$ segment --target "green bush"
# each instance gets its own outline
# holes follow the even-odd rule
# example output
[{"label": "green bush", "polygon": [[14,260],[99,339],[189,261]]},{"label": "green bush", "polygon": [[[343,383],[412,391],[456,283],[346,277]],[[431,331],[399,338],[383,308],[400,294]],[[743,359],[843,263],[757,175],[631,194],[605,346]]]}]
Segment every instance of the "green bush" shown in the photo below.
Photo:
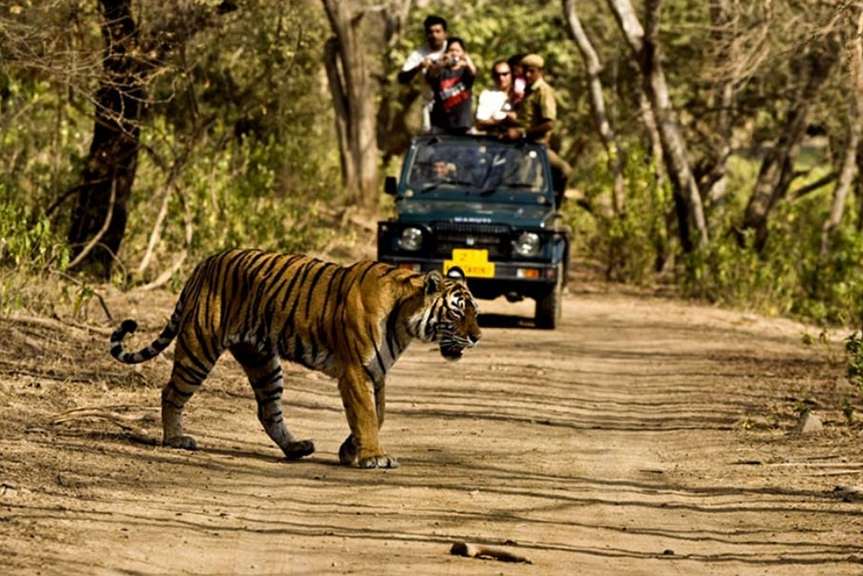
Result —
[{"label": "green bush", "polygon": [[671,208],[669,189],[656,183],[651,165],[645,161],[643,152],[636,146],[631,152],[625,175],[625,209],[621,215],[613,214],[611,208],[611,191],[613,187],[613,176],[607,166],[604,152],[595,154],[592,163],[583,165],[572,178],[570,184],[579,188],[592,208],[589,214],[571,203],[565,206],[569,223],[575,232],[573,252],[580,260],[590,259],[592,263],[602,268],[607,279],[634,284],[649,284],[655,280],[654,274],[668,256],[669,248],[665,220]]},{"label": "green bush", "polygon": [[69,253],[63,238],[58,238],[48,218],[43,215],[34,216],[28,208],[17,203],[10,202],[3,192],[3,186],[0,184],[0,266],[13,269],[19,272],[44,272],[53,267],[63,269],[68,263]]},{"label": "green bush", "polygon": [[[189,252],[185,267],[178,276],[186,275],[187,269],[208,254],[231,247],[253,247],[291,252],[313,250],[321,246],[334,232],[325,223],[327,206],[335,203],[340,192],[337,160],[325,154],[303,156],[285,148],[297,145],[277,142],[272,138],[262,141],[248,138],[220,149],[205,145],[205,153],[194,155],[184,167],[173,188],[154,263],[146,275],[157,274],[169,267],[174,254],[185,248]],[[133,271],[142,258],[165,192],[164,175],[161,169],[144,157],[140,168],[130,208],[130,216],[121,256]],[[163,136],[161,141],[148,139],[148,144],[158,151],[168,153],[173,138]],[[191,246],[186,243],[187,225],[192,231]]]},{"label": "green bush", "polygon": [[731,220],[715,227],[715,235],[707,249],[691,256],[683,280],[684,292],[689,295],[720,303],[776,315],[788,315],[822,324],[845,324],[858,322],[863,312],[863,270],[859,265],[863,258],[863,237],[848,218],[834,235],[829,254],[825,259],[820,256],[821,228],[827,216],[829,188],[821,193],[778,204],[770,218],[768,241],[761,254],[754,249],[752,235],[746,235],[741,246],[735,235],[723,231],[731,230],[734,224]]},{"label": "green bush", "polygon": [[40,286],[40,282],[33,282],[33,277],[46,277],[51,271],[64,269],[69,261],[69,252],[63,238],[58,237],[48,218],[42,215],[36,216],[26,207],[12,200],[15,196],[8,193],[4,185],[0,184],[0,314],[4,315],[21,308],[39,307],[50,299],[48,295],[32,288]]},{"label": "green bush", "polygon": [[[772,315],[788,315],[824,325],[859,323],[863,317],[863,238],[852,217],[847,217],[832,237],[831,250],[826,258],[820,256],[821,230],[829,208],[832,189],[828,187],[798,199],[780,201],[770,215],[767,244],[760,253],[754,247],[754,236],[747,231],[740,239],[736,233],[748,196],[757,177],[759,165],[756,160],[733,156],[729,163],[728,194],[721,204],[706,207],[712,237],[707,247],[684,256],[674,231],[673,208],[670,188],[656,186],[650,164],[640,160],[644,155],[635,143],[630,148],[626,177],[626,210],[620,218],[610,214],[610,196],[613,183],[602,153],[591,154],[592,161],[584,161],[573,181],[594,209],[589,213],[573,205],[567,208],[568,219],[575,232],[574,253],[576,258],[604,271],[608,279],[629,283],[648,284],[657,279],[656,272],[664,261],[671,262],[675,280],[684,295],[728,306],[752,310]],[[820,178],[828,167],[814,168],[808,176],[810,180]],[[845,214],[852,215],[857,212],[853,199]]]}]

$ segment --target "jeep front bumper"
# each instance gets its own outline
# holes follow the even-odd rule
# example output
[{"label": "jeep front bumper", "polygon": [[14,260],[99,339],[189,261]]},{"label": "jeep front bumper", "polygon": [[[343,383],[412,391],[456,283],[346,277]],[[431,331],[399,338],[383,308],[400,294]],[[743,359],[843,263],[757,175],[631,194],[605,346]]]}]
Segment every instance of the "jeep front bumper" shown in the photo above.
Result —
[{"label": "jeep front bumper", "polygon": [[[494,263],[494,277],[466,277],[473,295],[482,299],[493,299],[503,295],[517,295],[530,298],[543,297],[556,283],[562,266],[545,262],[498,262]],[[444,260],[417,257],[380,255],[380,261],[419,272],[425,272],[433,270],[444,271]]]}]

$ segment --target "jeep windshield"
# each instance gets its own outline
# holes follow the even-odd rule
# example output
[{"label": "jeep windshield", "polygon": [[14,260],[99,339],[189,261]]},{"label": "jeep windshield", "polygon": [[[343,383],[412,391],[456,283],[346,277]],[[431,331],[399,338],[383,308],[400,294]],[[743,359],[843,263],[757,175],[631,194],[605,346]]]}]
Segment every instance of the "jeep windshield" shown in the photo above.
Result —
[{"label": "jeep windshield", "polygon": [[501,192],[543,194],[547,191],[543,161],[536,145],[507,143],[479,138],[465,138],[451,139],[434,137],[417,142],[407,174],[407,185],[416,195],[450,195],[454,192],[476,196],[490,196]]}]

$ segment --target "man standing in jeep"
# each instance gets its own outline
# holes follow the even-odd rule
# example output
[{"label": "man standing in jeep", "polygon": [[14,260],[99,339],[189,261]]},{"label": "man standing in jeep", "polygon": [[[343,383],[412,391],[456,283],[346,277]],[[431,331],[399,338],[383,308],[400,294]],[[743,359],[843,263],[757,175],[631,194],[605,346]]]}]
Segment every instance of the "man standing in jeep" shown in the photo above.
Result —
[{"label": "man standing in jeep", "polygon": [[[430,15],[423,21],[426,44],[412,51],[405,61],[402,68],[397,77],[399,83],[403,85],[409,85],[420,71],[425,77],[433,63],[443,56],[447,48],[447,21],[440,16]],[[428,77],[422,90],[424,100],[423,115],[423,131],[429,131],[431,126],[430,115],[433,102],[433,94],[427,83]]]},{"label": "man standing in jeep", "polygon": [[555,188],[557,205],[559,207],[562,201],[566,183],[572,168],[555,152],[549,148],[550,138],[557,116],[557,109],[554,89],[543,79],[544,59],[536,54],[528,54],[521,61],[526,81],[525,96],[516,108],[516,120],[518,125],[507,129],[502,138],[508,140],[525,139],[546,145]]}]

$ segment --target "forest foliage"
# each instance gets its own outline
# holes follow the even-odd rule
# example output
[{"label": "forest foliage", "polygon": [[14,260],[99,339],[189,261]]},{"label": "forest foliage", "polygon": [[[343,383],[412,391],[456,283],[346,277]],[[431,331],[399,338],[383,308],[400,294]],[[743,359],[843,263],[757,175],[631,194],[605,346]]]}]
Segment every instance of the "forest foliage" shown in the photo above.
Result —
[{"label": "forest foliage", "polygon": [[[491,62],[516,53],[537,52],[546,58],[546,77],[558,93],[561,117],[557,127],[562,155],[576,168],[565,213],[575,231],[575,260],[615,281],[643,284],[675,283],[686,295],[777,314],[789,314],[821,322],[859,325],[863,316],[863,204],[861,124],[863,105],[863,2],[850,0],[644,0],[566,1],[380,2],[165,0],[11,0],[0,9],[0,309],[40,304],[19,290],[20,274],[74,276],[85,269],[75,258],[83,249],[69,234],[80,196],[93,182],[93,141],[108,90],[133,91],[142,110],[119,123],[119,138],[131,138],[138,155],[124,168],[132,179],[122,243],[111,257],[111,280],[124,287],[142,287],[180,278],[205,254],[229,246],[255,246],[284,250],[315,250],[344,232],[345,214],[360,204],[382,215],[389,209],[377,193],[365,199],[345,180],[351,110],[340,111],[335,99],[356,89],[343,64],[359,61],[369,82],[357,96],[373,101],[375,117],[359,121],[375,130],[373,166],[393,174],[410,131],[417,129],[417,87],[399,87],[394,77],[407,53],[423,41],[421,21],[431,12],[448,18],[451,34],[462,36],[480,72],[474,92],[490,85]],[[127,5],[137,30],[120,54],[106,52],[106,15],[119,5]],[[667,130],[678,129],[692,182],[676,181],[662,122]],[[577,16],[600,64],[593,74],[574,40],[571,15]],[[614,145],[600,137],[591,87],[600,86]],[[624,35],[620,22],[625,7],[644,29],[641,46]],[[695,190],[703,210],[705,244],[697,242],[697,209],[687,191]],[[336,5],[354,20],[356,29],[338,30]],[[657,88],[660,71],[671,107],[664,110]],[[121,68],[106,76],[106,62],[116,57]]]}]

